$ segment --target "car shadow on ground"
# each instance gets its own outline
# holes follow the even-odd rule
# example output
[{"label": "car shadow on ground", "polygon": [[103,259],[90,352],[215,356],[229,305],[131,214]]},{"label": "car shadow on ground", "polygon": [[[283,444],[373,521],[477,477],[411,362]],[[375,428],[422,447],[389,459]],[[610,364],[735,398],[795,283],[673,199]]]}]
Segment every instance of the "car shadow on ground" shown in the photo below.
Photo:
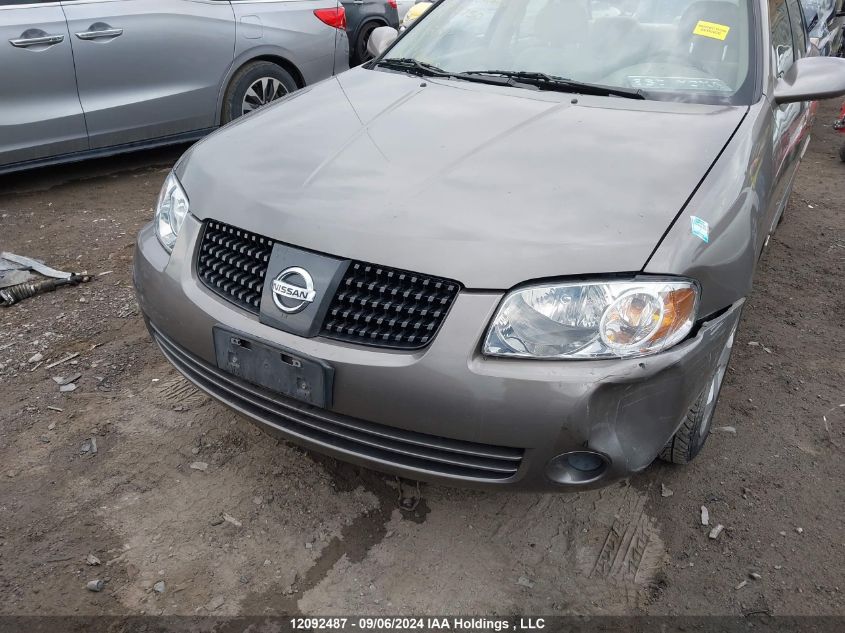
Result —
[{"label": "car shadow on ground", "polygon": [[128,172],[159,167],[165,168],[172,166],[191,145],[185,144],[134,152],[107,157],[55,165],[29,170],[0,175],[0,194],[17,194],[48,190],[69,182],[86,181],[107,176],[117,176]]}]

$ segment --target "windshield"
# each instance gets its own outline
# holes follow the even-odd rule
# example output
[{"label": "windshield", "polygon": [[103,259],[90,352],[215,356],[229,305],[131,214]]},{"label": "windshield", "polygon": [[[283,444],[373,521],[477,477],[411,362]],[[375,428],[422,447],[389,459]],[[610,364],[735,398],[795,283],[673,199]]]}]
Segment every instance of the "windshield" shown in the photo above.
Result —
[{"label": "windshield", "polygon": [[[750,103],[751,84],[749,71],[751,8],[747,0],[444,0],[428,12],[387,54],[383,60],[416,60],[427,67],[458,74],[491,71],[498,73],[540,73],[549,77],[640,92],[645,98],[706,103]],[[570,85],[571,93],[579,91]]]}]

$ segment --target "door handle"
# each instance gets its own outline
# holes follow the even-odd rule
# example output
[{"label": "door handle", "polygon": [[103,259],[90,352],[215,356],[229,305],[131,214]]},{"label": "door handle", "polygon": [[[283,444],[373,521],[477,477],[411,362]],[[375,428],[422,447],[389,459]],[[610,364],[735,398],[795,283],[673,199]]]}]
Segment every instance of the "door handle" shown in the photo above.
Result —
[{"label": "door handle", "polygon": [[44,35],[42,36],[14,39],[9,40],[11,45],[18,48],[24,48],[32,46],[45,45],[53,45],[58,44],[64,41],[64,35]]},{"label": "door handle", "polygon": [[110,28],[108,29],[87,31],[75,33],[75,34],[79,39],[88,41],[92,40],[117,37],[123,34],[124,30],[121,28]]}]

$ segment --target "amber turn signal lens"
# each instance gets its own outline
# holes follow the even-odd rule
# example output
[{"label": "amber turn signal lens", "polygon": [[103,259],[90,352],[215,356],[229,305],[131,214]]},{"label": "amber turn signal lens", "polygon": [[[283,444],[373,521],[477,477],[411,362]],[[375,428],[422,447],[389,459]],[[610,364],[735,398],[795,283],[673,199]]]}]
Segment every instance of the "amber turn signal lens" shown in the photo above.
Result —
[{"label": "amber turn signal lens", "polygon": [[663,316],[659,326],[652,339],[658,341],[662,339],[669,338],[693,319],[696,305],[696,293],[690,288],[681,288],[662,293],[663,305]]}]

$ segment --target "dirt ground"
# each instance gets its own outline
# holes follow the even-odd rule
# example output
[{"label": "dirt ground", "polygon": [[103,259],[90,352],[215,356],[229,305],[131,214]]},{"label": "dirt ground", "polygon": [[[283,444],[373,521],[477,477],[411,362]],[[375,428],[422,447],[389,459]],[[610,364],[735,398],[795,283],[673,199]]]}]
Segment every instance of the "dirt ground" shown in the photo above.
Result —
[{"label": "dirt ground", "polygon": [[[488,614],[845,614],[845,234],[845,167],[835,155],[844,138],[830,130],[837,104],[825,103],[783,223],[765,255],[738,334],[738,343],[714,423],[718,429],[699,460],[685,469],[655,464],[646,473],[602,491],[572,495],[500,494],[422,485],[423,501],[414,513],[399,511],[396,480],[321,457],[269,438],[239,416],[195,391],[177,375],[149,340],[133,297],[130,272],[135,233],[150,219],[161,181],[184,147],[18,175],[0,180],[0,249],[43,259],[61,269],[86,270],[97,276],[92,284],[48,294],[0,311],[0,596],[0,614],[402,614],[413,613]],[[714,541],[700,521],[700,506],[726,531]],[[76,392],[62,394],[52,377],[79,375]],[[106,580],[102,593],[86,591],[87,581]],[[46,366],[73,353],[79,356],[50,370]],[[39,352],[42,364],[28,360]],[[101,564],[85,562],[91,553]]]}]

